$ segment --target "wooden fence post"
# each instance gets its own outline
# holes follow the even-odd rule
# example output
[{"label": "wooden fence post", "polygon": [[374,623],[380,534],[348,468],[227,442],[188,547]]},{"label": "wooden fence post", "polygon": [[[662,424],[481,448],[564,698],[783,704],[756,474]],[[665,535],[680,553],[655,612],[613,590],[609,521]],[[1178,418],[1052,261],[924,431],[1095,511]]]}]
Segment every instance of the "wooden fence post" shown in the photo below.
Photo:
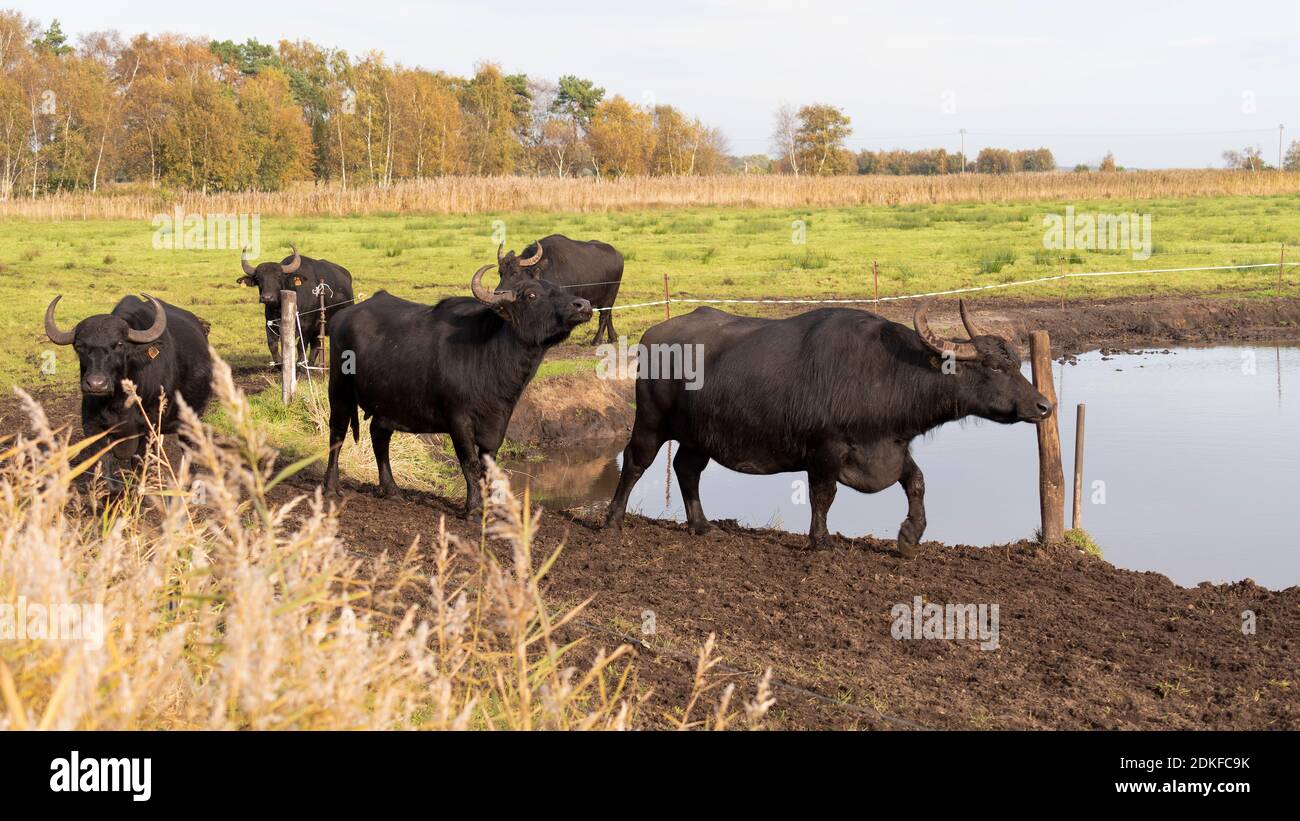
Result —
[{"label": "wooden fence post", "polygon": [[324,287],[320,285],[319,300],[318,331],[318,351],[316,364],[323,367],[328,361],[326,348],[327,342],[326,315],[326,307],[324,295]]},{"label": "wooden fence post", "polygon": [[1081,515],[1082,493],[1082,479],[1084,459],[1084,438],[1086,405],[1082,403],[1077,404],[1075,440],[1073,501],[1072,518],[1072,529],[1078,530],[1082,528]]},{"label": "wooden fence post", "polygon": [[873,260],[872,266],[873,276],[873,286],[874,302],[879,303],[878,282],[878,265],[876,260]]},{"label": "wooden fence post", "polygon": [[[1054,407],[1050,415],[1037,425],[1037,433],[1039,457],[1041,528],[1043,543],[1056,544],[1064,541],[1064,482],[1058,422],[1058,408]],[[1053,383],[1050,339],[1047,331],[1033,331],[1031,335],[1031,362],[1034,387],[1053,405],[1058,403]]]},{"label": "wooden fence post", "polygon": [[280,320],[280,342],[282,393],[282,400],[285,405],[291,405],[296,387],[297,339],[297,314],[296,291],[282,290],[280,294],[281,315]]},{"label": "wooden fence post", "polygon": [[1284,271],[1285,249],[1285,244],[1283,243],[1281,247],[1280,252],[1278,275],[1278,284],[1279,296],[1284,288]]},{"label": "wooden fence post", "polygon": [[670,319],[669,275],[666,272],[663,276],[664,290],[664,307],[665,319]]}]

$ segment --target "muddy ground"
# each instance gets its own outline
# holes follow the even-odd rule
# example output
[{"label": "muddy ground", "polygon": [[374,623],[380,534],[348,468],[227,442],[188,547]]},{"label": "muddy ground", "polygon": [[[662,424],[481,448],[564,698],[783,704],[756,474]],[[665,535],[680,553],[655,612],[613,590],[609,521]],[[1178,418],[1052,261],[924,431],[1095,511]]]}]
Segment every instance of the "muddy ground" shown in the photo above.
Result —
[{"label": "muddy ground", "polygon": [[[749,698],[763,668],[774,669],[777,701],[768,724],[781,728],[1069,728],[1300,729],[1300,586],[1272,592],[1249,582],[1181,588],[1160,574],[1125,571],[1070,549],[1044,549],[1026,542],[981,548],[924,543],[919,557],[905,561],[891,552],[892,541],[841,538],[831,550],[808,552],[802,535],[719,523],[709,535],[691,536],[681,524],[629,516],[621,538],[599,531],[600,510],[544,514],[539,549],[566,545],[547,582],[550,599],[559,606],[595,597],[573,633],[593,648],[631,642],[638,648],[637,688],[653,692],[641,715],[653,727],[686,702],[697,647],[713,632],[740,697]],[[1002,326],[1023,338],[1031,327],[1049,330],[1058,357],[1098,347],[1119,348],[1300,338],[1300,300],[1160,298],[1075,304],[980,301],[978,317],[989,327]],[[512,438],[544,444],[624,436],[631,421],[630,397],[619,387],[576,375],[532,385],[512,424]],[[409,492],[399,499],[380,499],[368,488],[344,481],[340,534],[360,556],[402,552],[417,535],[427,545],[444,515],[452,532],[477,541],[476,527],[460,518],[460,501]],[[892,609],[919,596],[925,603],[999,605],[999,647],[983,651],[978,640],[898,640],[891,635]],[[75,395],[40,393],[52,421],[79,424]],[[934,310],[930,323],[940,332],[959,326],[953,301]],[[0,433],[16,426],[18,404],[7,396],[0,401]],[[910,305],[885,305],[882,314],[908,322]],[[306,481],[276,490],[282,498],[315,489]],[[1242,632],[1245,610],[1255,613],[1255,633]],[[239,377],[250,389],[265,380],[251,371]],[[654,634],[642,635],[646,612],[653,612]]]},{"label": "muddy ground", "polygon": [[[982,548],[924,543],[920,555],[907,561],[892,553],[891,541],[842,538],[832,550],[808,551],[804,535],[743,528],[725,521],[703,536],[690,536],[684,525],[631,516],[620,538],[601,532],[599,511],[542,514],[538,554],[565,547],[546,580],[550,602],[567,606],[594,597],[573,637],[585,636],[592,648],[637,643],[639,688],[654,691],[642,714],[653,725],[687,702],[696,649],[714,632],[739,696],[752,697],[760,671],[770,666],[778,683],[771,725],[780,728],[1094,728],[1117,729],[1300,728],[1300,586],[1276,593],[1249,582],[1181,589],[1162,575],[1121,570],[1071,549],[1046,550],[1025,542]],[[477,543],[477,524],[462,520],[458,501],[409,492],[401,499],[379,499],[369,488],[346,482],[340,506],[341,535],[360,555],[401,554],[417,535],[427,545],[445,515],[450,531]],[[976,640],[898,640],[891,636],[892,608],[920,596],[925,603],[999,605],[998,648],[985,651]],[[1242,633],[1242,612],[1257,614],[1255,635]],[[655,633],[642,635],[647,611],[653,613]],[[282,492],[314,492],[313,485]]]}]

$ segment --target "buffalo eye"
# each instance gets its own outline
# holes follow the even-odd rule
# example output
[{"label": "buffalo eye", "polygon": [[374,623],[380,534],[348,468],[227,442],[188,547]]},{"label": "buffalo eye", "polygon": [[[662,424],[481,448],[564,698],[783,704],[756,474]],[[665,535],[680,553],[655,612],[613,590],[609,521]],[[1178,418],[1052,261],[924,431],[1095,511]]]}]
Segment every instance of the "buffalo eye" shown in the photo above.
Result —
[{"label": "buffalo eye", "polygon": [[526,298],[530,301],[535,300],[537,297],[537,293],[535,292],[529,292]]}]

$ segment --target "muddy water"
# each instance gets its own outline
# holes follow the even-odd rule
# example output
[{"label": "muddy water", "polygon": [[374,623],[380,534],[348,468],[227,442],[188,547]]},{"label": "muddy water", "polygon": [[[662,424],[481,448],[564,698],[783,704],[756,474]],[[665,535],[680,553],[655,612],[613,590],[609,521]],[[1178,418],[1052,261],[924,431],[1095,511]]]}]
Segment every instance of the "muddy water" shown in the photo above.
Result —
[{"label": "muddy water", "polygon": [[[1157,571],[1184,585],[1249,578],[1274,589],[1300,584],[1300,346],[1180,348],[1106,357],[1096,351],[1079,356],[1077,364],[1053,365],[1062,406],[1061,435],[1066,468],[1068,520],[1076,402],[1087,403],[1083,522],[1113,564],[1132,569]],[[1036,439],[1033,426],[970,422],[949,424],[914,443],[914,456],[926,475],[928,528],[924,538],[952,544],[995,544],[1031,536],[1038,524]],[[806,532],[810,515],[801,474],[742,476],[711,462],[701,480],[702,503],[710,519],[735,519],[744,524]],[[617,483],[621,452],[574,452],[511,467],[550,508],[573,507],[607,502]],[[841,486],[829,517],[829,528],[851,537],[866,534],[892,539],[906,512],[905,496],[898,486],[868,496]],[[628,509],[647,516],[685,520],[666,446],[634,490]]]}]

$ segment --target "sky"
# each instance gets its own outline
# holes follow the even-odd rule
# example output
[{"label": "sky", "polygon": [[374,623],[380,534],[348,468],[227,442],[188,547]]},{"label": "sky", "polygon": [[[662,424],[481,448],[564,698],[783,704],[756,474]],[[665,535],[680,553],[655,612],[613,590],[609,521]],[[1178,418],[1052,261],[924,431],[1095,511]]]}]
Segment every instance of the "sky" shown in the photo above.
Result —
[{"label": "sky", "polygon": [[1219,2],[916,0],[912,2],[818,2],[814,0],[656,0],[652,3],[582,2],[388,2],[381,0],[192,3],[145,0],[123,4],[77,0],[0,0],[44,24],[56,16],[69,35],[115,28],[124,35],[167,32],[234,40],[308,39],[358,55],[375,49],[393,61],[467,76],[479,61],[497,62],[506,71],[554,80],[562,74],[576,74],[637,103],[668,103],[723,130],[735,154],[768,153],[777,106],[824,102],[839,106],[853,121],[849,148],[960,148],[962,128],[968,157],[983,147],[1049,147],[1061,166],[1097,162],[1110,150],[1122,167],[1221,167],[1224,149],[1257,146],[1270,164],[1278,158],[1279,124],[1287,124],[1285,142],[1300,138],[1300,8],[1296,0]]}]

